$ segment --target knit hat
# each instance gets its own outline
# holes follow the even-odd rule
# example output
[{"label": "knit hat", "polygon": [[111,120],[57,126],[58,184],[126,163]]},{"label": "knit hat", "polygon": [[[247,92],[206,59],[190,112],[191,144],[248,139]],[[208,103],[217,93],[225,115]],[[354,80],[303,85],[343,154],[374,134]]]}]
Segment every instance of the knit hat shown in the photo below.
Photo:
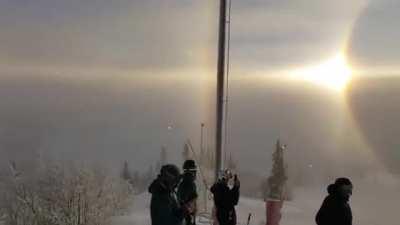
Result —
[{"label": "knit hat", "polygon": [[197,169],[197,167],[195,161],[190,159],[191,160],[186,160],[183,165],[183,170],[186,171],[196,171]]},{"label": "knit hat", "polygon": [[350,179],[343,177],[339,178],[336,179],[334,184],[338,187],[345,185],[353,185],[351,181],[350,180]]}]

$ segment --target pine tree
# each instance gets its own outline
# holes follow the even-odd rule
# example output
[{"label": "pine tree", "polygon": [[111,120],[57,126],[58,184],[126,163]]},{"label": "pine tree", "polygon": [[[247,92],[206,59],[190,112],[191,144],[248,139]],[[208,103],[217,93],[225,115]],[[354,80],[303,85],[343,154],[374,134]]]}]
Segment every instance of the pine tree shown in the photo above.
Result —
[{"label": "pine tree", "polygon": [[132,183],[134,186],[138,186],[140,182],[140,175],[138,171],[135,171],[133,174],[132,179]]},{"label": "pine tree", "polygon": [[280,143],[279,139],[276,144],[276,149],[274,153],[272,158],[273,164],[271,175],[268,179],[268,190],[269,188],[268,198],[281,200],[285,197],[283,196],[284,188],[285,184],[287,180],[286,168],[284,164],[283,150],[285,149],[285,146],[280,144]]},{"label": "pine tree", "polygon": [[160,161],[158,161],[155,166],[155,171],[157,172],[161,170],[162,165]]},{"label": "pine tree", "polygon": [[191,156],[190,148],[188,144],[189,143],[185,143],[183,149],[182,156],[184,161],[187,160],[192,159]]},{"label": "pine tree", "polygon": [[161,167],[166,164],[167,164],[167,158],[168,160],[167,153],[167,149],[164,145],[163,147],[162,145],[160,153],[160,157],[156,164],[155,168],[156,172],[160,171]]},{"label": "pine tree", "polygon": [[152,165],[151,164],[145,176],[147,181],[151,180],[155,177],[155,173],[154,169]]},{"label": "pine tree", "polygon": [[121,175],[122,178],[127,181],[131,181],[132,177],[130,172],[128,163],[126,160],[124,163],[123,169]]},{"label": "pine tree", "polygon": [[160,163],[161,165],[165,165],[166,164],[168,160],[167,153],[167,148],[164,146],[161,147],[160,158]]}]

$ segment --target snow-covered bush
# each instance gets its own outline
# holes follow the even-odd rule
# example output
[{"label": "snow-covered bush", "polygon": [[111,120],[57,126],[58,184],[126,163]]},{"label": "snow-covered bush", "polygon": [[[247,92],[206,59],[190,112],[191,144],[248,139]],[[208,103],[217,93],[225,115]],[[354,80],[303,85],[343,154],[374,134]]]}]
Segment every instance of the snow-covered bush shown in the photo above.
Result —
[{"label": "snow-covered bush", "polygon": [[127,205],[130,198],[129,187],[127,183],[118,177],[113,177],[109,175],[103,170],[99,168],[79,167],[75,165],[47,164],[40,168],[26,168],[21,170],[14,165],[10,167],[12,172],[5,176],[3,175],[0,181],[0,212],[6,225],[100,225],[107,224],[109,219],[123,210]]}]

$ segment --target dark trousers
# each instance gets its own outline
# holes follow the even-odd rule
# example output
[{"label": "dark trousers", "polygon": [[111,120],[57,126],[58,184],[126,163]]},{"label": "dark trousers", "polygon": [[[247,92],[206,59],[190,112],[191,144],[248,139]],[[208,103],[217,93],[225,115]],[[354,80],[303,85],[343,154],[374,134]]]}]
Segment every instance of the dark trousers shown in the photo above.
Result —
[{"label": "dark trousers", "polygon": [[196,220],[195,215],[189,215],[185,217],[185,223],[183,224],[188,225],[194,225],[196,224]]},{"label": "dark trousers", "polygon": [[219,224],[220,225],[236,225],[237,221],[236,220],[236,214],[234,209],[229,210],[221,209],[217,209],[217,217]]}]

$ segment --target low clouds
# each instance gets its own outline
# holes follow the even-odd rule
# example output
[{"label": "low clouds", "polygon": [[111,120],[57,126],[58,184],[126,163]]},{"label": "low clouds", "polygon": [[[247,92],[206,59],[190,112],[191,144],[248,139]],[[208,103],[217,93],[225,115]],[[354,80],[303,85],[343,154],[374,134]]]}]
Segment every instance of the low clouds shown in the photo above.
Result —
[{"label": "low clouds", "polygon": [[[218,20],[218,1],[211,0],[203,1],[155,1],[138,1],[118,0],[113,2],[102,0],[76,1],[43,0],[35,1],[1,1],[0,8],[1,33],[0,40],[0,63],[5,64],[49,66],[94,67],[113,67],[127,69],[165,70],[195,67],[213,67],[216,56]],[[350,2],[342,0],[334,3],[327,1],[307,1],[303,0],[289,1],[269,1],[251,0],[249,1],[232,1],[232,62],[236,68],[247,70],[279,69],[301,65],[331,56],[341,45],[346,36],[346,32],[364,1],[360,0]]]},{"label": "low clouds", "polygon": [[181,1],[171,1],[167,3],[158,1],[127,1],[123,0],[115,1],[68,1],[55,1],[44,0],[36,2],[22,1],[16,3],[8,1],[0,4],[2,34],[0,38],[0,59],[3,64],[32,65],[47,66],[52,65],[90,67],[96,66],[143,69],[187,67],[197,63],[196,53],[214,39],[212,32],[216,32],[212,28],[210,3],[177,4]]},{"label": "low clouds", "polygon": [[[111,68],[126,70],[177,70],[198,67],[214,69],[216,58],[218,19],[218,1],[181,1],[177,0],[165,1],[150,0],[144,1],[117,0],[112,2],[103,0],[72,1],[50,0],[5,0],[0,3],[0,64],[4,65],[50,67]],[[270,1],[258,0],[240,1],[232,0],[231,52],[233,68],[239,71],[251,71],[281,70],[317,62],[332,56],[347,44],[351,61],[356,67],[392,67],[398,65],[399,32],[396,28],[399,20],[397,10],[400,4],[394,0],[319,1],[294,0]]]}]

